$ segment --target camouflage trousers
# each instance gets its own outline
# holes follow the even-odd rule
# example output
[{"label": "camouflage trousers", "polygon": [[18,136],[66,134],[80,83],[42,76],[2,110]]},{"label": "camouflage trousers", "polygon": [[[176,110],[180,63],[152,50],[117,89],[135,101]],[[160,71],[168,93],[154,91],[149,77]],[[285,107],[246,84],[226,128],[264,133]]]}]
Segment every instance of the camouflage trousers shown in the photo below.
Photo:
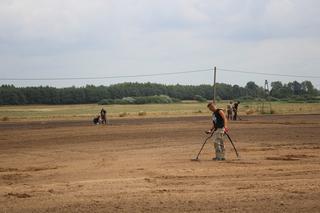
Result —
[{"label": "camouflage trousers", "polygon": [[219,129],[216,129],[213,135],[213,139],[215,150],[216,158],[217,160],[221,160],[225,158],[225,153],[224,140],[224,130],[221,128],[217,128]]}]

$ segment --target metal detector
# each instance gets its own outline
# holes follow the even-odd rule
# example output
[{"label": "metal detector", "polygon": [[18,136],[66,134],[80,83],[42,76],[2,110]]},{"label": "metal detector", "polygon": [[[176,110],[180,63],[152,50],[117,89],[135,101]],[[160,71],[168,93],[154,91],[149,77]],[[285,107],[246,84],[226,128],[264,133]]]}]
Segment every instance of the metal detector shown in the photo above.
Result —
[{"label": "metal detector", "polygon": [[212,131],[210,135],[211,136],[208,136],[205,140],[205,141],[202,146],[196,157],[196,158],[190,160],[193,161],[198,161],[199,159],[200,154],[204,147],[206,143],[213,135],[214,131]]},{"label": "metal detector", "polygon": [[225,134],[228,138],[234,149],[237,156],[237,158],[241,158],[240,157],[236,148],[231,138],[227,132],[225,132]]},{"label": "metal detector", "polygon": [[[209,137],[206,138],[204,143],[203,144],[196,157],[196,158],[190,160],[193,161],[198,161],[199,159],[199,157],[206,143],[213,135],[214,131],[212,131]],[[239,160],[240,156],[231,138],[228,133],[225,132],[225,134],[228,138],[234,149],[237,157]]]}]

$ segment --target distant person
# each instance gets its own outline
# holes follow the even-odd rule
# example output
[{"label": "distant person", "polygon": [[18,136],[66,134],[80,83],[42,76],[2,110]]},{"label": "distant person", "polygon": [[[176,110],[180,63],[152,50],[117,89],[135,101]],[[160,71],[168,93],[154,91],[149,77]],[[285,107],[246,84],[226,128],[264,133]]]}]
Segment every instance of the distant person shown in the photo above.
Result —
[{"label": "distant person", "polygon": [[103,124],[107,124],[107,112],[103,107],[100,112],[101,122]]},{"label": "distant person", "polygon": [[232,106],[233,102],[231,100],[230,102],[227,106],[227,118],[228,120],[232,120],[232,116],[233,112],[232,114],[233,108],[232,110],[233,104]]},{"label": "distant person", "polygon": [[240,103],[239,101],[238,101],[234,103],[233,106],[233,120],[237,120],[238,108],[238,107]]},{"label": "distant person", "polygon": [[93,123],[96,125],[100,124],[101,120],[100,115],[97,115],[95,118],[94,116]]},{"label": "distant person", "polygon": [[216,157],[212,159],[214,160],[221,161],[225,160],[225,153],[224,142],[223,138],[226,131],[227,132],[228,131],[227,124],[227,119],[222,109],[217,108],[216,104],[211,102],[207,105],[207,106],[212,113],[212,128],[205,133],[209,134],[213,132],[211,131],[214,131],[213,136],[215,151]]}]

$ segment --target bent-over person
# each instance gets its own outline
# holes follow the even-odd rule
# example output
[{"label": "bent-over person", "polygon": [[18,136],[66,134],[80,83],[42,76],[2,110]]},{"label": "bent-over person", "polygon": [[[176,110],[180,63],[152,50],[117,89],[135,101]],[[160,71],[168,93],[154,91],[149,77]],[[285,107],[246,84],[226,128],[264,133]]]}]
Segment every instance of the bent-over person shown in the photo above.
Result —
[{"label": "bent-over person", "polygon": [[227,106],[227,118],[228,120],[232,120],[233,118],[232,113],[233,115],[232,110],[233,112],[232,105],[232,101],[230,101],[230,102]]}]

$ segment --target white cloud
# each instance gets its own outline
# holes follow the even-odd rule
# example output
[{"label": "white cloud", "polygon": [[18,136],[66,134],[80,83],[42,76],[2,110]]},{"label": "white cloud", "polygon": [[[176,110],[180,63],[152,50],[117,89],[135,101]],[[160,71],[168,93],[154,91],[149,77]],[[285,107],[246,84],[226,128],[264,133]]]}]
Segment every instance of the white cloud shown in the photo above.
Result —
[{"label": "white cloud", "polygon": [[[101,76],[117,74],[149,73],[186,70],[211,67],[215,64],[226,67],[247,69],[255,71],[293,73],[297,74],[304,70],[309,74],[317,75],[319,67],[319,54],[320,19],[317,14],[320,9],[320,2],[315,0],[300,1],[296,0],[239,0],[187,0],[162,1],[132,0],[121,1],[111,0],[25,0],[0,0],[0,75],[6,77],[26,77]],[[164,83],[209,83],[211,76],[192,76],[182,77],[162,77],[154,80]],[[243,84],[249,78],[240,76],[234,80],[231,75],[223,74],[223,81],[233,83]],[[250,76],[251,80],[262,80],[258,77]],[[59,82],[55,84],[62,86],[66,82]],[[319,80],[314,79],[315,84]]]}]

